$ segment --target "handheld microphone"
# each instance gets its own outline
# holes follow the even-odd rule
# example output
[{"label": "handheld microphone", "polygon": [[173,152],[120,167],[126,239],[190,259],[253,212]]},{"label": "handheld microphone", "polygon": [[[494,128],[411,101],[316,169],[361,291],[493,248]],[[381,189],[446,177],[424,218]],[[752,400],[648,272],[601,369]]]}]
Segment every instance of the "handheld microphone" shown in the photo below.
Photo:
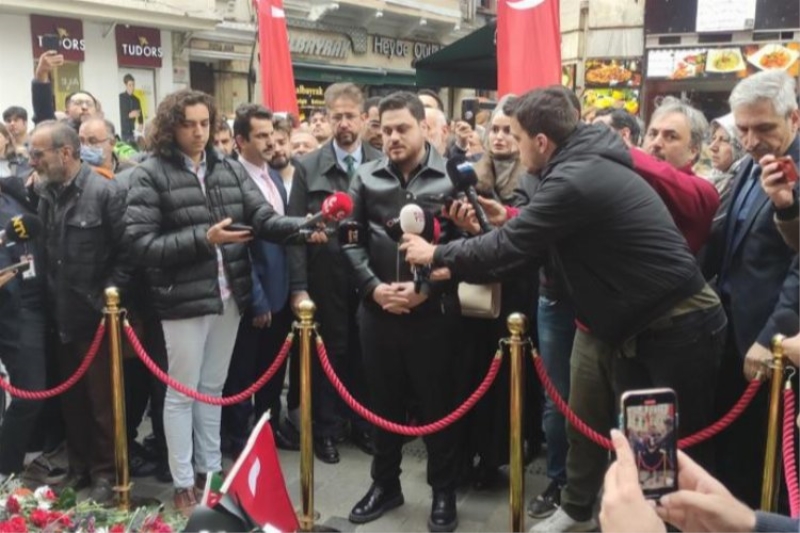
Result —
[{"label": "handheld microphone", "polygon": [[789,309],[781,309],[776,311],[774,315],[773,320],[778,329],[778,333],[788,337],[792,337],[796,335],[800,332],[800,318],[797,313]]},{"label": "handheld microphone", "polygon": [[[424,211],[421,207],[415,204],[408,204],[401,209],[399,219],[402,232],[418,235],[427,241],[433,243],[438,242],[441,230],[438,222],[433,215],[429,212]],[[431,265],[427,265],[421,266],[412,264],[411,268],[414,284],[414,289],[416,293],[428,294],[430,288]]]},{"label": "handheld microphone", "polygon": [[35,215],[25,214],[20,214],[11,218],[4,229],[0,231],[0,244],[9,247],[22,242],[37,238],[44,228],[41,219]]},{"label": "handheld microphone", "polygon": [[343,221],[338,228],[338,240],[341,245],[364,245],[366,241],[366,235],[361,224],[355,221],[350,220],[348,221]]},{"label": "handheld microphone", "polygon": [[478,201],[478,197],[475,187],[478,180],[473,165],[462,158],[454,158],[449,160],[446,165],[447,174],[456,190],[464,193],[475,211],[476,217],[482,233],[487,233],[493,229],[482,207]]},{"label": "handheld microphone", "polygon": [[323,202],[320,211],[301,224],[300,229],[311,229],[316,228],[322,222],[340,221],[350,216],[353,209],[353,202],[349,195],[340,191],[338,191],[328,196]]},{"label": "handheld microphone", "polygon": [[282,243],[284,245],[307,244],[310,237],[315,233],[323,233],[327,236],[330,237],[336,234],[337,230],[334,228],[324,227],[326,228],[301,228],[286,238]]}]

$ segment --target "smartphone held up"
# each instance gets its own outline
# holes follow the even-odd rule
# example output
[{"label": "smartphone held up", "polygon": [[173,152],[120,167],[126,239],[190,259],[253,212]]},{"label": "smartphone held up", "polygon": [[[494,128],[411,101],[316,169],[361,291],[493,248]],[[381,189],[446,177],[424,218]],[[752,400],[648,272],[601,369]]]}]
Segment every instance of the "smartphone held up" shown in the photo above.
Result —
[{"label": "smartphone held up", "polygon": [[634,454],[639,475],[639,481],[645,497],[649,499],[658,499],[662,496],[677,490],[677,457],[678,423],[677,398],[674,390],[665,388],[628,391],[622,395],[620,416],[622,429],[628,439]]}]

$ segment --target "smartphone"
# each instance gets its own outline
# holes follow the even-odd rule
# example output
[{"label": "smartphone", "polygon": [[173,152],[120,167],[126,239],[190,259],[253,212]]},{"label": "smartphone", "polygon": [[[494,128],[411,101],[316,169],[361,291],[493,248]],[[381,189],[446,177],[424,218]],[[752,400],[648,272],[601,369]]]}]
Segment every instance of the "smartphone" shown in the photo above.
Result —
[{"label": "smartphone", "polygon": [[658,388],[628,391],[622,395],[620,416],[622,429],[627,437],[634,454],[639,475],[640,485],[646,498],[656,500],[662,496],[677,490],[677,443],[678,419],[677,398],[674,390],[667,388]]},{"label": "smartphone", "polygon": [[461,119],[469,124],[472,129],[475,130],[476,120],[476,116],[480,108],[478,98],[464,98],[461,103]]},{"label": "smartphone", "polygon": [[783,157],[777,158],[777,162],[779,163],[781,172],[782,172],[787,183],[796,183],[798,180],[798,176],[797,167],[791,156],[785,156]]},{"label": "smartphone", "polygon": [[1,268],[0,271],[0,275],[4,274],[11,271],[18,270],[19,272],[23,272],[27,270],[30,266],[30,262],[26,260]]},{"label": "smartphone", "polygon": [[227,231],[246,231],[254,235],[254,229],[250,226],[245,225],[243,224],[233,223],[224,228]]},{"label": "smartphone", "polygon": [[58,51],[60,48],[60,40],[58,34],[43,34],[42,37],[42,49],[45,51]]}]

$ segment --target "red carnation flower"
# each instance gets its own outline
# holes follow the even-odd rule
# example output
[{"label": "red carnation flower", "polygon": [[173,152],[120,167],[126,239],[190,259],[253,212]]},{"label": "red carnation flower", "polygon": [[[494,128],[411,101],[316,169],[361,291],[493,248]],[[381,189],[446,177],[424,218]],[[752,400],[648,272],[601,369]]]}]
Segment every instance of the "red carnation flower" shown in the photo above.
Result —
[{"label": "red carnation flower", "polygon": [[27,524],[25,520],[22,516],[13,516],[9,521],[15,532],[22,533],[27,533],[28,529]]},{"label": "red carnation flower", "polygon": [[41,509],[36,509],[31,513],[30,518],[33,525],[39,528],[44,528],[50,521],[50,514],[48,511]]},{"label": "red carnation flower", "polygon": [[21,508],[19,501],[13,496],[11,496],[7,499],[6,506],[6,511],[10,514],[16,514],[20,512]]},{"label": "red carnation flower", "polygon": [[125,533],[126,530],[124,525],[120,523],[116,523],[118,524],[115,524],[109,529],[109,533]]}]

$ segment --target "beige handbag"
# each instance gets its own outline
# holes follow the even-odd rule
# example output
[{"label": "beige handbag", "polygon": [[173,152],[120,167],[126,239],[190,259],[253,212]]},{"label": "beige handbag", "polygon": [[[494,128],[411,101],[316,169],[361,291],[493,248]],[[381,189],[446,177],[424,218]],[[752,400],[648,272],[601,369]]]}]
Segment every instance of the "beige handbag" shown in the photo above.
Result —
[{"label": "beige handbag", "polygon": [[458,295],[460,303],[462,316],[477,318],[495,319],[500,315],[501,299],[501,283],[479,284],[472,284],[461,282],[458,286]]}]

